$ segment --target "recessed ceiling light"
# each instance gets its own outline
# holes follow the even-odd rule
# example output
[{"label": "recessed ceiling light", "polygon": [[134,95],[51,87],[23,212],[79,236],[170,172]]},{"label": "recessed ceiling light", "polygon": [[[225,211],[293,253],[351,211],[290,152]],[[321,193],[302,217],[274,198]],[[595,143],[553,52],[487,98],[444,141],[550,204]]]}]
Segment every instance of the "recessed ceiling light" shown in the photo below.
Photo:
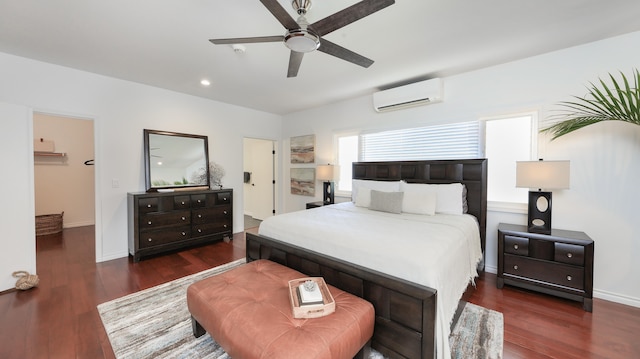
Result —
[{"label": "recessed ceiling light", "polygon": [[201,85],[205,86],[209,86],[211,84],[209,80],[205,79],[204,79],[200,81]]}]

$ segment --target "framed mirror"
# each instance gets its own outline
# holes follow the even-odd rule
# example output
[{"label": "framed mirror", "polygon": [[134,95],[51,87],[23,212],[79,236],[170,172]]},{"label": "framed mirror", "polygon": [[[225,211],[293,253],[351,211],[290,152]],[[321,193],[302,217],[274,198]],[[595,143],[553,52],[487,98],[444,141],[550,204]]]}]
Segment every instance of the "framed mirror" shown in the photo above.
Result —
[{"label": "framed mirror", "polygon": [[210,183],[209,176],[208,140],[207,136],[194,135],[181,133],[144,129],[144,150],[145,168],[146,190],[149,192],[191,187],[204,187],[209,188]]}]

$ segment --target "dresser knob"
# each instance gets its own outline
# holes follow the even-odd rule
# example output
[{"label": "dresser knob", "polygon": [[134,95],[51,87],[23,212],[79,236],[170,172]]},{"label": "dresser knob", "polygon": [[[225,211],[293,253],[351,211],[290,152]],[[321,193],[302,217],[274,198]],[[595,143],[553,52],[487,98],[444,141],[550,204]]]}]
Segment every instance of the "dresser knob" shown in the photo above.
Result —
[{"label": "dresser knob", "polygon": [[202,218],[202,215],[200,214],[198,214],[198,218]]},{"label": "dresser knob", "polygon": [[566,277],[568,281],[571,281],[572,280],[572,276],[571,275],[567,275],[567,277]]},{"label": "dresser knob", "polygon": [[197,230],[199,234],[200,233],[203,231],[200,229]]},{"label": "dresser knob", "polygon": [[567,257],[570,258],[574,257],[573,256],[572,253],[567,253]]},{"label": "dresser knob", "polygon": [[183,221],[186,220],[186,219],[183,215],[181,218]]},{"label": "dresser knob", "polygon": [[227,225],[225,223],[224,228],[227,228]]},{"label": "dresser knob", "polygon": [[149,205],[148,203],[147,208],[151,208],[152,207],[150,203]]},{"label": "dresser knob", "polygon": [[225,215],[229,213],[225,210],[225,211],[222,212],[225,214]]},{"label": "dresser knob", "polygon": [[518,270],[519,269],[518,265],[515,265],[513,266],[514,270]]},{"label": "dresser knob", "polygon": [[185,232],[181,232],[182,236],[185,236],[187,234]]},{"label": "dresser knob", "polygon": [[514,244],[513,247],[515,250],[518,250],[519,248],[518,244]]},{"label": "dresser knob", "polygon": [[223,201],[227,201],[227,200],[226,196],[224,199],[223,197]]},{"label": "dresser knob", "polygon": [[185,202],[183,201],[182,200],[181,205],[185,205]]},{"label": "dresser knob", "polygon": [[148,242],[152,242],[152,238],[148,238]]},{"label": "dresser knob", "polygon": [[148,221],[148,225],[151,225],[153,223],[150,221]]}]

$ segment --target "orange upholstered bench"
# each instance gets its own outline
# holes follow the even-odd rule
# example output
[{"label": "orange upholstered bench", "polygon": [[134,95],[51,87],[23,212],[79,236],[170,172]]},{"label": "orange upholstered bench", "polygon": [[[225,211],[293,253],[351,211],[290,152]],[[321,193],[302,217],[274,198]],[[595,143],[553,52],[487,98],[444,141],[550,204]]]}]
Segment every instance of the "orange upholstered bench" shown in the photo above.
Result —
[{"label": "orange upholstered bench", "polygon": [[207,332],[233,359],[257,358],[298,359],[302,358],[329,359],[369,357],[369,341],[373,333],[374,323],[374,308],[369,302],[329,285],[329,289],[336,303],[335,312],[324,317],[309,319],[297,319],[293,317],[289,296],[288,281],[307,276],[292,269],[267,260],[257,260],[193,284],[187,289],[187,301],[192,320],[194,334],[197,338]]}]

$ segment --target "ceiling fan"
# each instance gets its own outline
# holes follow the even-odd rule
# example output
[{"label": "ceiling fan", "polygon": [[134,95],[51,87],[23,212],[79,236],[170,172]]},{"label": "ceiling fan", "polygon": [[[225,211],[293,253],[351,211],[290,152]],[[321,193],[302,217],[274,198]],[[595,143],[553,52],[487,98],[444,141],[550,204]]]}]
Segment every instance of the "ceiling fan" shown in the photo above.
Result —
[{"label": "ceiling fan", "polygon": [[284,35],[242,38],[210,39],[209,41],[216,45],[227,44],[273,42],[282,41],[291,50],[288,69],[287,77],[296,77],[303,57],[305,53],[317,50],[363,67],[368,68],[374,61],[322,38],[323,36],[395,3],[395,0],[364,0],[312,24],[307,23],[305,15],[311,6],[311,0],[292,0],[292,6],[300,17],[295,21],[276,0],[260,0],[263,4],[287,30]]}]

